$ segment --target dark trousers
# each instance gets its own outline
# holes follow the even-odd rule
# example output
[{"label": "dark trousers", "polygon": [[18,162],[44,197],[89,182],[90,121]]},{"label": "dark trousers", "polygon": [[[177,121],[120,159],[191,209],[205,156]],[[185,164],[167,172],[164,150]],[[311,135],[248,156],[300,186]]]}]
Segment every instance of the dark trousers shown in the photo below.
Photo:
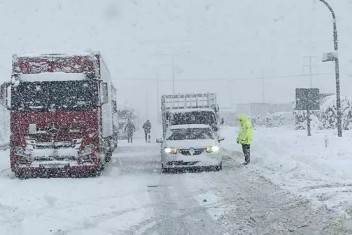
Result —
[{"label": "dark trousers", "polygon": [[150,132],[145,132],[145,140],[146,142],[150,142]]},{"label": "dark trousers", "polygon": [[132,140],[133,134],[131,133],[127,133],[128,143],[132,143],[133,141]]},{"label": "dark trousers", "polygon": [[248,144],[242,144],[242,148],[245,159],[245,162],[248,163],[250,162],[250,145]]}]

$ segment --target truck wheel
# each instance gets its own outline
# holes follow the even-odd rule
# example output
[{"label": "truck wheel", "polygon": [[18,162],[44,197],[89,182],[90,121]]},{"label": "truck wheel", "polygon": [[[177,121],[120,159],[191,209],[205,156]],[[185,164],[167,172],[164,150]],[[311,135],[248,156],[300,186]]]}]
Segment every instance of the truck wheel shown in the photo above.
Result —
[{"label": "truck wheel", "polygon": [[27,179],[29,179],[29,174],[24,173],[26,172],[19,171],[15,171],[15,176],[20,179],[22,180]]},{"label": "truck wheel", "polygon": [[105,166],[106,158],[106,156],[104,160],[99,159],[99,170],[97,171],[101,171],[104,170]]},{"label": "truck wheel", "polygon": [[97,177],[101,175],[101,171],[99,170],[93,170],[90,172],[90,176],[93,177]]},{"label": "truck wheel", "polygon": [[16,177],[20,179],[22,179],[23,175],[23,174],[20,173],[22,172],[16,171],[14,172]]},{"label": "truck wheel", "polygon": [[215,170],[218,171],[222,170],[222,162],[217,166],[216,165]]},{"label": "truck wheel", "polygon": [[112,155],[112,152],[109,151],[106,155],[105,160],[105,162],[110,162],[112,158],[111,159]]}]

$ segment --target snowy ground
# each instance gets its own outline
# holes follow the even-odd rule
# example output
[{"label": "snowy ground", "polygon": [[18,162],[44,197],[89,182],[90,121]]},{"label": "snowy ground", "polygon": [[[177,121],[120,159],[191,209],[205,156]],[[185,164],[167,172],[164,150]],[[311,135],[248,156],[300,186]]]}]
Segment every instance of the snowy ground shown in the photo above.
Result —
[{"label": "snowy ground", "polygon": [[60,178],[19,180],[15,178],[9,169],[8,150],[0,152],[0,234],[92,234],[97,235],[104,234],[352,234],[352,225],[350,218],[351,211],[352,176],[350,159],[352,151],[349,147],[352,139],[352,133],[344,132],[342,138],[338,138],[335,131],[313,131],[309,138],[305,131],[296,131],[285,128],[259,128],[254,131],[254,143],[252,147],[252,161],[250,165],[241,168],[243,160],[239,146],[234,142],[237,131],[236,127],[223,127],[222,134],[225,138],[223,146],[228,152],[222,172],[213,172],[170,174],[162,174],[160,170],[159,145],[154,143],[146,144],[139,132],[133,145],[121,140],[119,150],[113,155],[113,159],[100,177],[83,179]]}]

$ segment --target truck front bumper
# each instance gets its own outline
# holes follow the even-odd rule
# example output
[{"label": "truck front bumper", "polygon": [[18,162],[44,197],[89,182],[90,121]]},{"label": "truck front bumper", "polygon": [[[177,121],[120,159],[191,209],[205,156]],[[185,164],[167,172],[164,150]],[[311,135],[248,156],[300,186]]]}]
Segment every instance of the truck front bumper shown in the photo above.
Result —
[{"label": "truck front bumper", "polygon": [[98,174],[100,170],[100,166],[96,164],[77,164],[71,165],[68,163],[42,163],[38,164],[19,164],[14,166],[13,170],[16,176],[21,178],[42,177],[86,177],[99,175]]}]

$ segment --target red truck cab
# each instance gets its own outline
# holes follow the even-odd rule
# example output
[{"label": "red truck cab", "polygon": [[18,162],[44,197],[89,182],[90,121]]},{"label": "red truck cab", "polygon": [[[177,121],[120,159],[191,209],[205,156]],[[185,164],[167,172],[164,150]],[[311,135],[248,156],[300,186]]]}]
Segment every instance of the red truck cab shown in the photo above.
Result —
[{"label": "red truck cab", "polygon": [[6,86],[6,105],[10,112],[10,155],[11,169],[19,177],[46,176],[54,176],[64,174],[68,176],[84,176],[97,175],[104,168],[104,164],[110,160],[113,152],[117,146],[117,134],[114,130],[116,108],[116,90],[112,84],[110,74],[99,52],[91,53],[24,55],[14,55],[13,58],[11,83]]}]

